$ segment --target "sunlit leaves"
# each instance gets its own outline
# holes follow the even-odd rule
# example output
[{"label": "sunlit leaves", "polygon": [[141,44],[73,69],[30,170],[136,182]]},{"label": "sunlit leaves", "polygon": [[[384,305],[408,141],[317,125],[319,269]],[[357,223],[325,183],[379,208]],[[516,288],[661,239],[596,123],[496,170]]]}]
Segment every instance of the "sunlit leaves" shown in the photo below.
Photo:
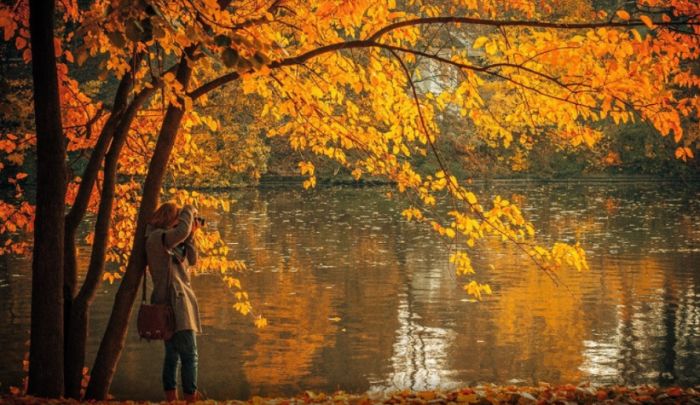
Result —
[{"label": "sunlit leaves", "polygon": [[481,300],[483,295],[489,295],[493,293],[489,285],[481,284],[473,280],[464,286],[464,290],[470,295],[474,296],[476,299]]},{"label": "sunlit leaves", "polygon": [[475,273],[475,272],[472,266],[471,260],[467,253],[460,251],[451,254],[449,259],[450,263],[454,264],[456,273],[460,275],[470,275]]},{"label": "sunlit leaves", "polygon": [[656,25],[652,22],[651,18],[645,15],[640,15],[639,17],[641,21],[643,21],[647,28],[652,29],[656,28]]},{"label": "sunlit leaves", "polygon": [[[416,156],[444,166],[435,147],[447,115],[460,116],[461,122],[447,129],[489,146],[517,149],[509,158],[514,168],[526,168],[528,152],[534,143],[546,138],[561,149],[599,146],[602,135],[601,126],[644,121],[682,145],[675,150],[677,159],[694,159],[693,145],[697,138],[685,130],[684,122],[698,118],[698,98],[686,96],[699,88],[697,74],[687,68],[698,60],[698,38],[679,34],[662,23],[697,14],[697,5],[674,1],[674,15],[655,22],[650,17],[617,10],[610,20],[629,23],[575,30],[529,26],[492,26],[475,24],[413,25],[390,30],[371,43],[366,39],[391,23],[426,17],[465,14],[473,18],[565,22],[607,19],[607,12],[591,10],[590,4],[522,1],[398,2],[353,1],[263,2],[234,1],[222,10],[214,0],[139,2],[98,0],[81,10],[72,2],[63,2],[65,18],[80,23],[56,47],[67,64],[58,66],[69,152],[79,153],[92,148],[96,133],[105,122],[102,106],[70,77],[68,67],[92,59],[99,65],[98,86],[114,77],[133,77],[133,92],[162,85],[138,115],[119,161],[120,182],[107,260],[122,265],[133,240],[133,224],[140,195],[139,184],[145,176],[167,105],[182,107],[185,114],[169,165],[165,197],[205,209],[229,211],[231,202],[181,189],[188,186],[229,186],[241,172],[256,181],[264,171],[269,148],[265,136],[287,141],[300,162],[295,168],[304,178],[304,189],[317,185],[316,160],[335,163],[357,178],[380,178],[390,181],[411,206],[402,212],[405,219],[421,223],[461,248],[470,249],[488,238],[514,244],[547,269],[563,265],[586,269],[585,256],[578,246],[556,244],[550,249],[536,246],[533,228],[516,204],[500,197],[479,196],[444,167],[422,172],[414,164]],[[199,271],[239,271],[243,265],[230,259],[228,248],[216,231],[208,230],[197,237],[204,253]],[[20,166],[31,142],[31,129],[17,127],[0,138],[4,166]],[[1,6],[0,27],[19,52],[27,53],[26,15]],[[26,227],[28,211],[16,218],[11,209],[21,205],[21,178],[15,175],[16,200],[3,209],[9,234]],[[236,84],[196,97],[193,90],[206,83],[235,75]],[[252,309],[236,278],[223,278],[236,294],[238,312],[249,313]],[[467,251],[452,257],[459,274],[473,273]],[[171,67],[180,61],[192,69],[192,79],[187,87]],[[469,284],[468,293],[478,296],[488,291],[478,284]],[[328,46],[336,47],[305,59],[293,59]],[[71,202],[79,179],[74,180],[67,202]],[[611,164],[619,164],[619,156],[608,155]],[[667,6],[662,2],[648,2],[650,7]]]},{"label": "sunlit leaves", "polygon": [[26,253],[31,245],[26,239],[24,235],[31,233],[33,230],[33,225],[34,207],[26,202],[22,202],[17,206],[0,200],[0,233],[3,237],[3,242],[0,246],[0,254],[22,254]]},{"label": "sunlit leaves", "polygon": [[489,38],[484,36],[482,36],[478,38],[473,42],[472,47],[475,49],[479,49],[483,47],[489,40]]},{"label": "sunlit leaves", "polygon": [[258,328],[263,328],[267,326],[268,324],[268,323],[267,319],[261,316],[257,316],[254,321],[255,326]]},{"label": "sunlit leaves", "polygon": [[579,271],[588,270],[589,268],[586,259],[585,251],[583,249],[578,243],[574,245],[570,245],[562,243],[555,243],[551,251],[543,248],[539,246],[535,246],[530,250],[529,254],[538,259],[554,265],[555,266],[554,270],[561,266],[566,265],[573,267]]},{"label": "sunlit leaves", "polygon": [[122,277],[120,273],[118,272],[111,272],[107,271],[103,273],[103,281],[107,281],[111,284],[113,284],[115,280],[120,280]]},{"label": "sunlit leaves", "polygon": [[694,154],[692,150],[688,147],[678,147],[675,152],[675,157],[684,161],[688,161],[686,160],[694,158]]},{"label": "sunlit leaves", "polygon": [[402,216],[406,218],[406,220],[410,221],[413,220],[419,221],[423,218],[423,214],[422,213],[418,208],[414,207],[410,207],[402,211]]},{"label": "sunlit leaves", "polygon": [[617,16],[621,19],[627,21],[630,19],[630,16],[628,12],[624,10],[618,10],[616,13]]},{"label": "sunlit leaves", "polygon": [[303,186],[306,190],[307,189],[315,187],[316,183],[316,178],[314,174],[315,172],[315,166],[310,162],[299,162],[298,166],[301,174],[303,176],[307,175],[309,178],[304,181]]}]

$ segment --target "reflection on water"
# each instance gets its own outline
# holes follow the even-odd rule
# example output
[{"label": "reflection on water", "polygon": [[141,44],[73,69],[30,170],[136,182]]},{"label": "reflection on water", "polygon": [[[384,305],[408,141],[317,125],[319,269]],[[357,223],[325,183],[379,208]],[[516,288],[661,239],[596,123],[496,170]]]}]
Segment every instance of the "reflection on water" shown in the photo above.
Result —
[{"label": "reflection on water", "polygon": [[378,389],[392,391],[408,388],[416,390],[425,390],[438,387],[446,389],[458,386],[460,382],[451,378],[452,371],[447,362],[447,354],[456,337],[454,331],[450,329],[423,326],[420,321],[420,317],[413,313],[410,307],[410,302],[407,296],[403,295],[400,299],[398,310],[398,316],[400,327],[396,332],[396,339],[390,359],[392,370],[386,377],[385,382],[373,384],[372,389]]},{"label": "reflection on water", "polygon": [[[208,214],[238,258],[246,260],[249,270],[242,278],[255,306],[271,323],[260,331],[232,309],[233,300],[216,275],[201,275],[193,281],[199,297],[205,333],[199,338],[201,388],[213,398],[245,398],[255,395],[293,395],[303,390],[352,391],[445,388],[480,382],[511,383],[561,382],[642,383],[694,385],[700,383],[700,203],[698,188],[668,184],[578,183],[544,184],[509,182],[480,187],[484,196],[496,193],[518,201],[545,240],[581,241],[589,254],[590,273],[560,273],[563,286],[557,287],[512,248],[490,240],[473,252],[479,280],[492,285],[495,294],[476,304],[465,295],[447,262],[450,247],[417,225],[400,220],[401,203],[385,200],[386,189],[331,188],[305,192],[295,189],[276,189],[230,193],[237,209],[227,215]],[[0,369],[0,391],[19,382],[29,325],[29,261],[4,257],[0,259],[0,341],[6,354]],[[112,390],[116,397],[159,400],[162,344],[139,342],[132,329]],[[88,358],[92,359],[107,319],[116,286],[105,285],[94,307]]]}]

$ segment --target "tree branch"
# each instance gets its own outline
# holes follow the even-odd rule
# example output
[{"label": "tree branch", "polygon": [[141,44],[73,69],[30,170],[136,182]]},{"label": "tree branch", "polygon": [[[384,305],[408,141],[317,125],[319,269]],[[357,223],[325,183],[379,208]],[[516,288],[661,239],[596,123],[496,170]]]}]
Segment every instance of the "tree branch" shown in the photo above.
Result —
[{"label": "tree branch", "polygon": [[540,269],[552,280],[555,285],[559,285],[561,281],[557,275],[536,257],[529,250],[525,248],[524,244],[516,239],[507,232],[494,224],[479,210],[475,204],[470,203],[462,187],[454,181],[454,177],[449,174],[449,170],[443,161],[428,130],[422,111],[416,88],[409,71],[407,67],[403,61],[394,50],[391,50],[392,55],[397,59],[404,71],[412,92],[413,98],[415,102],[421,126],[431,150],[441,170],[445,173],[453,192],[459,194],[462,200],[466,202],[472,212],[495,231],[513,243],[517,248],[525,253],[533,262]]},{"label": "tree branch", "polygon": [[[390,45],[382,44],[377,42],[380,37],[389,32],[404,27],[420,25],[457,23],[498,27],[513,26],[564,29],[580,29],[606,27],[624,27],[628,28],[646,25],[640,20],[634,20],[623,22],[577,23],[552,23],[520,20],[508,21],[493,20],[463,17],[430,17],[409,20],[391,24],[379,30],[365,40],[356,40],[337,43],[323,46],[294,57],[287,58],[272,62],[267,67],[272,69],[304,63],[308,60],[325,53],[346,49],[363,48],[375,46],[390,49]],[[223,85],[240,78],[240,73],[232,72],[212,80],[189,93],[190,98],[195,99]],[[668,22],[653,22],[659,26],[700,25],[700,21],[687,20],[683,22],[674,21]],[[437,56],[417,51],[410,52],[435,59]],[[531,73],[536,72],[531,69]],[[404,51],[410,50],[400,49]],[[449,60],[441,58],[445,61]]]},{"label": "tree branch", "polygon": [[[551,28],[568,30],[577,29],[585,29],[607,27],[624,27],[628,28],[642,26],[647,26],[642,20],[632,20],[620,22],[578,23],[554,23],[537,21],[521,20],[506,21],[454,16],[442,16],[436,17],[417,18],[410,20],[402,21],[389,25],[379,30],[366,39],[371,41],[375,41],[385,34],[389,32],[400,28],[421,25],[436,24],[465,24],[498,27],[522,27]],[[654,22],[655,25],[661,26],[700,25],[700,21],[693,21],[691,18],[686,21]]]}]

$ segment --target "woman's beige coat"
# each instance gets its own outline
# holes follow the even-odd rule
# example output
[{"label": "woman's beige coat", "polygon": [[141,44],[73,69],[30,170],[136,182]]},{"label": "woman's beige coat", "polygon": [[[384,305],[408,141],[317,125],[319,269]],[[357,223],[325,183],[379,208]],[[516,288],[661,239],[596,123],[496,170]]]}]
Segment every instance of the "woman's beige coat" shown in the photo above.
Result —
[{"label": "woman's beige coat", "polygon": [[[194,292],[191,286],[188,268],[196,264],[197,258],[197,253],[191,234],[196,209],[187,204],[181,211],[178,225],[169,229],[158,228],[148,225],[146,232],[146,246],[147,260],[153,283],[153,291],[151,297],[151,304],[161,304],[170,303],[174,309],[176,327],[174,331],[190,330],[201,333],[201,326],[197,300]],[[184,242],[184,254],[180,255],[176,247]],[[168,269],[172,269],[170,280],[170,286],[167,285]],[[176,257],[171,256],[172,252]]]}]

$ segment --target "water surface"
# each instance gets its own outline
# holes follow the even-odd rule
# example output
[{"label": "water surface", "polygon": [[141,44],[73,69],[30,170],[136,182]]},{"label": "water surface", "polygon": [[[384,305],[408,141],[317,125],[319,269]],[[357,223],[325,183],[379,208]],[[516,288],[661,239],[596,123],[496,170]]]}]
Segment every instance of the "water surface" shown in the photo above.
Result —
[{"label": "water surface", "polygon": [[[448,262],[451,247],[419,225],[404,222],[399,215],[405,203],[385,197],[389,189],[323,188],[308,193],[292,187],[233,192],[226,196],[237,201],[231,214],[207,213],[210,223],[221,231],[236,258],[245,260],[249,269],[241,278],[257,311],[268,317],[269,327],[259,330],[231,308],[235,300],[216,274],[199,275],[194,281],[205,331],[199,339],[201,388],[212,398],[247,398],[253,395],[290,395],[304,390],[351,391],[446,388],[482,382],[534,384],[541,381],[556,383],[582,382],[638,384],[642,383],[700,385],[700,190],[696,186],[668,183],[548,183],[506,182],[477,186],[482,196],[497,194],[519,202],[544,241],[580,241],[588,252],[590,272],[562,271],[563,286],[556,286],[513,248],[494,241],[484,243],[472,253],[478,281],[490,283],[495,293],[476,303],[461,290],[466,280],[456,277]],[[0,258],[0,341],[5,355],[0,367],[0,390],[20,383],[29,325],[30,273],[27,258]],[[160,375],[163,343],[138,341],[133,324],[112,389],[117,398],[161,400]],[[117,286],[103,285],[94,306],[88,357],[92,360],[105,325]]]}]

